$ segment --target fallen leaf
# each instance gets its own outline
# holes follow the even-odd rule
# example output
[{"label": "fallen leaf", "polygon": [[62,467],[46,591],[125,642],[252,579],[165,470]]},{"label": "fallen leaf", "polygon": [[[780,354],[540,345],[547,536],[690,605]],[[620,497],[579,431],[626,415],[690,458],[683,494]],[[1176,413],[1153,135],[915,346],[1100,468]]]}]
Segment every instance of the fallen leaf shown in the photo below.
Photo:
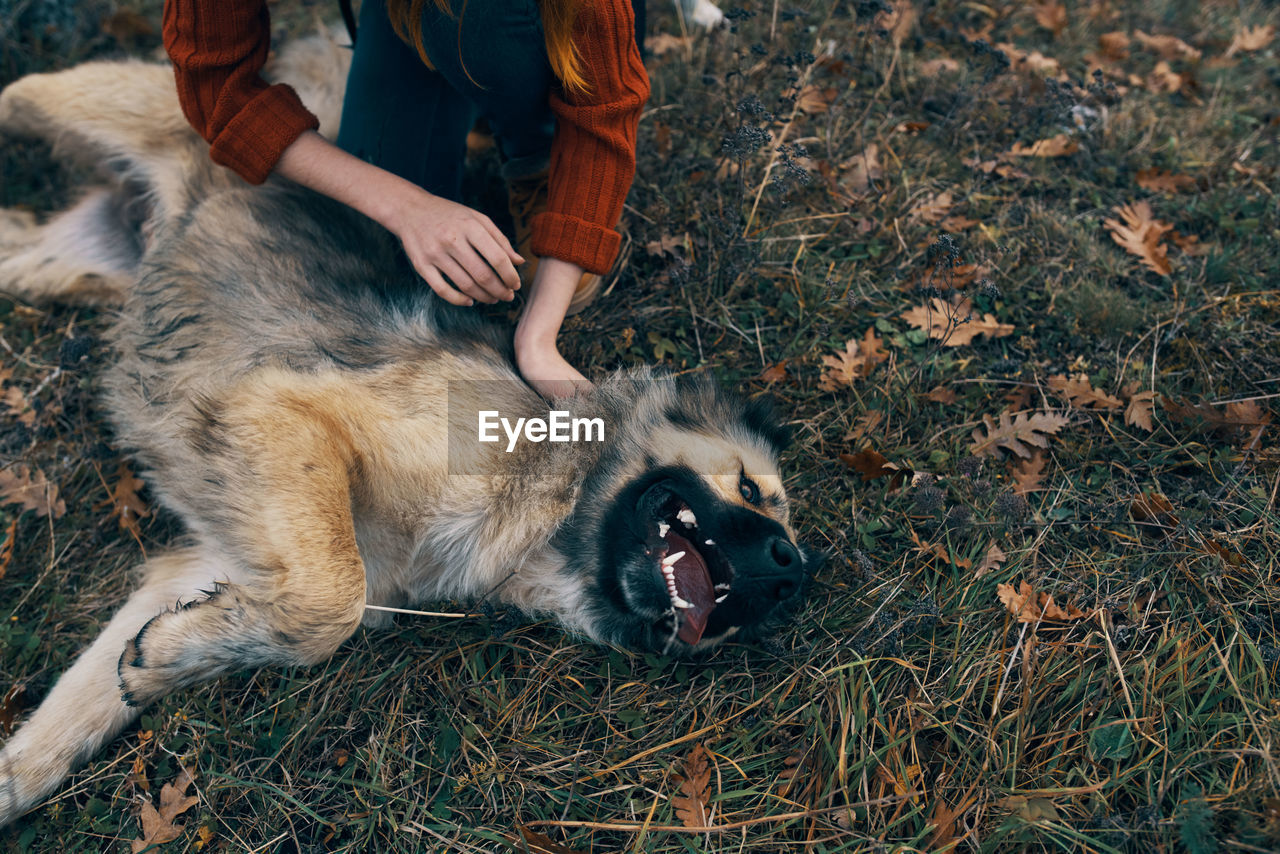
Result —
[{"label": "fallen leaf", "polygon": [[688,233],[678,236],[663,234],[659,240],[647,242],[645,246],[648,253],[654,256],[661,256],[665,254],[676,255],[675,250],[685,248],[688,242]]},{"label": "fallen leaf", "polygon": [[1196,180],[1188,175],[1171,173],[1166,170],[1153,168],[1149,169],[1138,170],[1135,176],[1137,184],[1144,189],[1154,192],[1173,194],[1190,191],[1196,189]]},{"label": "fallen leaf", "polygon": [[1227,404],[1220,410],[1211,404],[1180,404],[1170,398],[1161,397],[1162,409],[1175,421],[1191,425],[1212,433],[1228,437],[1241,437],[1243,447],[1256,447],[1266,426],[1270,424],[1272,415],[1255,401],[1237,401]]},{"label": "fallen leaf", "polygon": [[962,68],[959,62],[949,57],[940,57],[920,63],[918,67],[921,74],[927,77],[933,77],[945,72],[948,73],[957,72]]},{"label": "fallen leaf", "polygon": [[1114,208],[1123,221],[1104,219],[1104,225],[1111,233],[1113,240],[1124,249],[1135,256],[1151,270],[1168,277],[1172,270],[1167,258],[1167,246],[1161,242],[1164,235],[1172,229],[1172,225],[1155,219],[1150,204],[1144,200],[1131,205],[1124,205]]},{"label": "fallen leaf", "polygon": [[1145,82],[1146,89],[1156,93],[1174,94],[1185,90],[1188,94],[1197,87],[1196,78],[1189,72],[1177,72],[1173,70],[1167,61],[1161,60],[1155,66]]},{"label": "fallen leaf", "polygon": [[1003,396],[1005,403],[1004,411],[1015,412],[1029,408],[1032,400],[1033,386],[1028,383],[1018,383]]},{"label": "fallen leaf", "polygon": [[708,828],[710,818],[707,806],[709,797],[710,767],[706,750],[702,744],[697,744],[685,758],[683,773],[677,777],[680,794],[671,796],[671,802],[681,823],[686,827],[697,828]]},{"label": "fallen leaf", "polygon": [[1024,495],[1041,489],[1044,476],[1045,456],[1037,451],[1031,458],[1016,460],[1011,470],[1011,475],[1015,483],[1014,488],[1014,494]]},{"label": "fallen leaf", "polygon": [[0,545],[0,580],[4,577],[11,562],[16,542],[16,532],[18,520],[16,516],[9,524],[6,529],[3,545]]},{"label": "fallen leaf", "polygon": [[905,121],[894,126],[894,132],[906,134],[919,134],[931,126],[931,122],[917,121]]},{"label": "fallen leaf", "polygon": [[946,563],[966,571],[972,567],[972,561],[967,558],[958,557],[953,554],[941,543],[927,543],[918,536],[915,531],[911,530],[910,535],[919,552],[925,555],[931,555],[938,558]]},{"label": "fallen leaf", "polygon": [[1007,559],[1006,553],[1001,549],[997,543],[993,541],[989,546],[987,550],[975,569],[975,579],[981,578],[987,573],[1000,568]]},{"label": "fallen leaf", "polygon": [[1224,56],[1229,57],[1241,52],[1253,52],[1261,50],[1271,43],[1276,34],[1276,26],[1268,24],[1254,27],[1243,27],[1234,34],[1231,42]]},{"label": "fallen leaf", "polygon": [[1179,525],[1179,520],[1169,499],[1163,495],[1152,491],[1148,491],[1133,499],[1130,505],[1129,512],[1131,518],[1136,522],[1158,528],[1167,535],[1171,535],[1173,529]]},{"label": "fallen leaf", "polygon": [[1122,401],[1118,398],[1093,389],[1086,374],[1078,374],[1069,378],[1063,375],[1055,375],[1048,379],[1049,387],[1068,400],[1073,408],[1117,409],[1121,407]]},{"label": "fallen leaf", "polygon": [[838,91],[833,87],[820,87],[812,84],[806,86],[797,94],[795,102],[796,107],[806,114],[815,115],[823,113],[827,111],[838,95]]},{"label": "fallen leaf", "polygon": [[1008,612],[1015,617],[1018,622],[1027,623],[1038,623],[1047,620],[1051,621],[1066,622],[1089,618],[1091,614],[1082,610],[1070,603],[1064,608],[1056,605],[1049,593],[1035,591],[1027,581],[1023,580],[1016,589],[1012,584],[998,584],[997,589],[997,597],[1005,606]]},{"label": "fallen leaf", "polygon": [[844,437],[845,441],[857,445],[872,437],[884,422],[887,414],[881,410],[871,409],[856,418],[848,434]]},{"label": "fallen leaf", "polygon": [[954,389],[948,386],[939,385],[923,395],[924,399],[945,405],[954,404],[957,399],[957,395]]},{"label": "fallen leaf", "polygon": [[1164,59],[1169,60],[1185,59],[1192,60],[1198,60],[1202,54],[1200,50],[1192,47],[1182,40],[1170,35],[1150,35],[1140,30],[1136,30],[1133,37],[1145,48],[1158,54]]},{"label": "fallen leaf", "polygon": [[25,699],[26,689],[24,684],[19,683],[11,688],[0,701],[0,732],[7,737],[12,733],[16,724],[25,711],[26,707]]},{"label": "fallen leaf", "polygon": [[201,825],[196,832],[196,838],[193,843],[194,850],[201,851],[216,837],[213,831],[208,825]]},{"label": "fallen leaf", "polygon": [[1209,254],[1213,249],[1212,245],[1201,243],[1197,235],[1184,235],[1175,230],[1170,233],[1170,237],[1179,250],[1189,256],[1196,257]]},{"label": "fallen leaf", "polygon": [[1060,63],[1055,59],[1046,56],[1040,52],[1035,50],[1028,52],[1011,43],[1001,42],[994,46],[1006,55],[1010,61],[1010,67],[1015,72],[1024,73],[1028,72],[1057,79],[1062,79],[1063,75]]},{"label": "fallen leaf", "polygon": [[911,218],[923,221],[932,224],[936,224],[946,217],[953,203],[951,191],[942,191],[931,195],[916,202],[909,214]]},{"label": "fallen leaf", "polygon": [[22,390],[16,386],[10,386],[4,390],[3,400],[9,413],[20,423],[29,427],[33,426],[35,422],[35,413]]},{"label": "fallen leaf", "polygon": [[845,350],[823,357],[822,362],[826,369],[819,381],[819,389],[825,391],[836,391],[842,388],[852,386],[855,380],[865,378],[873,371],[876,366],[889,358],[888,353],[882,347],[882,340],[877,337],[873,327],[869,327],[862,339],[851,339],[846,342]]},{"label": "fallen leaf", "polygon": [[1065,156],[1076,153],[1079,149],[1079,144],[1065,134],[1058,134],[1052,137],[1034,142],[1028,146],[1016,143],[1012,147],[1006,156],[1051,158]]},{"label": "fallen leaf", "polygon": [[1138,391],[1139,383],[1134,383],[1125,387],[1125,393],[1128,397],[1128,403],[1124,418],[1125,424],[1137,427],[1148,432],[1155,431],[1152,416],[1154,405],[1155,391]]},{"label": "fallen leaf", "polygon": [[645,38],[645,46],[648,52],[657,58],[675,50],[690,50],[694,39],[690,36],[678,36],[668,33],[659,33]]},{"label": "fallen leaf", "polygon": [[954,215],[941,220],[940,225],[945,231],[954,234],[959,233],[980,224],[980,221],[964,217],[959,215]]},{"label": "fallen leaf", "polygon": [[159,796],[160,804],[158,809],[148,800],[143,800],[139,820],[143,836],[131,841],[132,854],[137,854],[147,848],[177,839],[183,830],[183,825],[173,825],[173,820],[199,801],[198,796],[184,794],[194,779],[190,768],[182,767],[174,781],[163,785]]},{"label": "fallen leaf", "polygon": [[1128,35],[1122,31],[1115,31],[1099,35],[1098,42],[1104,57],[1113,61],[1123,61],[1129,57],[1129,46],[1131,41]]},{"label": "fallen leaf", "polygon": [[909,0],[892,0],[890,10],[878,13],[875,20],[878,29],[889,31],[891,40],[896,47],[900,46],[914,25],[917,17],[917,13],[914,4]]},{"label": "fallen leaf", "polygon": [[533,854],[585,854],[579,850],[571,848],[556,842],[545,835],[520,825],[516,826],[521,838],[517,840],[508,837],[508,844],[513,852]]},{"label": "fallen leaf", "polygon": [[882,455],[869,447],[854,454],[840,453],[838,457],[842,463],[858,472],[865,483],[887,476],[893,477],[889,485],[889,491],[894,491],[907,477],[911,477],[914,473],[911,469],[905,468],[889,461]]},{"label": "fallen leaf", "polygon": [[1015,328],[1012,324],[1000,324],[994,315],[988,313],[979,318],[973,313],[971,301],[963,299],[956,303],[949,303],[935,297],[927,305],[915,307],[900,316],[914,327],[927,330],[930,338],[940,340],[943,346],[956,347],[971,344],[975,338],[981,335],[990,338],[998,338],[1011,335]]},{"label": "fallen leaf", "polygon": [[784,381],[787,377],[787,365],[789,360],[783,360],[765,369],[760,375],[760,379],[765,382],[771,384]]},{"label": "fallen leaf", "polygon": [[139,520],[150,516],[150,509],[146,501],[137,494],[145,485],[144,481],[134,475],[127,462],[121,461],[117,469],[115,485],[111,488],[110,501],[112,509],[111,516],[116,517],[120,528],[125,529],[137,534],[139,530]]},{"label": "fallen leaf", "polygon": [[840,184],[848,192],[858,195],[868,192],[873,181],[879,180],[883,174],[881,165],[878,159],[878,146],[874,144],[869,144],[862,153],[854,156],[841,164],[841,169],[844,174]]},{"label": "fallen leaf", "polygon": [[1048,434],[1055,434],[1070,421],[1067,417],[1050,411],[1022,412],[1011,418],[1008,412],[1000,412],[998,425],[989,415],[982,416],[987,431],[984,436],[982,427],[976,428],[971,434],[974,444],[970,446],[970,454],[997,456],[1000,449],[1005,449],[1023,458],[1029,458],[1032,452],[1028,445],[1041,448],[1048,447]]},{"label": "fallen leaf", "polygon": [[1034,16],[1038,24],[1045,29],[1050,31],[1054,37],[1058,36],[1065,27],[1068,21],[1066,6],[1055,0],[1047,0],[1047,2],[1039,2],[1034,7]]},{"label": "fallen leaf", "polygon": [[58,495],[58,490],[56,485],[48,481],[43,472],[38,469],[31,469],[26,463],[16,463],[9,468],[0,470],[0,504],[20,504],[24,510],[32,510],[39,516],[51,516],[55,519],[60,518],[66,511],[65,503]]}]

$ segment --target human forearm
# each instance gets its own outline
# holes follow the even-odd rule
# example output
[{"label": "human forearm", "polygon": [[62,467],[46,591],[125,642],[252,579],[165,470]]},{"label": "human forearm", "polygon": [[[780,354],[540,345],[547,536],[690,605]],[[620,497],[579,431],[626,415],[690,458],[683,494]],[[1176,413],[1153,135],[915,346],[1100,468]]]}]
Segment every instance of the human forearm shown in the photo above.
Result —
[{"label": "human forearm", "polygon": [[404,250],[416,270],[443,299],[458,305],[469,305],[473,299],[488,303],[513,299],[520,282],[513,265],[524,261],[489,218],[465,206],[432,194],[410,182],[347,153],[313,132],[306,132],[284,151],[276,166],[276,173],[343,203],[384,226],[401,240]]}]

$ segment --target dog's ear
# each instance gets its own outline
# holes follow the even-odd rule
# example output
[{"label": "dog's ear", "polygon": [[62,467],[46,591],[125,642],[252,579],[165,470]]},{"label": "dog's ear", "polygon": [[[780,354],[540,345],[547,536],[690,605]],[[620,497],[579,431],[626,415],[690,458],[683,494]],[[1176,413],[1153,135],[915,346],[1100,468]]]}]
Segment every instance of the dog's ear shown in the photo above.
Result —
[{"label": "dog's ear", "polygon": [[780,421],[774,399],[766,394],[746,400],[742,420],[751,430],[765,439],[779,455],[789,447],[792,439],[792,429]]}]

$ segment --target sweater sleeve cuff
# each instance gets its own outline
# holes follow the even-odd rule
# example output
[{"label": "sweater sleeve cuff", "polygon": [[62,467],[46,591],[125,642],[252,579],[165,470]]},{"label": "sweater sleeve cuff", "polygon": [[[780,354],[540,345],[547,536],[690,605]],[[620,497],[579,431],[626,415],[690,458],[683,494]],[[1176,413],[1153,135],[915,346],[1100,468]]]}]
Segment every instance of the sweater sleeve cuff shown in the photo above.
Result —
[{"label": "sweater sleeve cuff", "polygon": [[268,176],[285,150],[305,131],[317,129],[319,125],[317,117],[307,110],[294,90],[286,84],[276,84],[263,89],[244,105],[211,142],[210,155],[213,161],[231,169],[252,184],[261,184]]},{"label": "sweater sleeve cuff", "polygon": [[543,212],[534,217],[532,224],[532,252],[539,257],[553,257],[579,265],[589,272],[603,275],[609,272],[617,256],[621,243],[621,237],[617,231],[568,215],[552,212]]}]

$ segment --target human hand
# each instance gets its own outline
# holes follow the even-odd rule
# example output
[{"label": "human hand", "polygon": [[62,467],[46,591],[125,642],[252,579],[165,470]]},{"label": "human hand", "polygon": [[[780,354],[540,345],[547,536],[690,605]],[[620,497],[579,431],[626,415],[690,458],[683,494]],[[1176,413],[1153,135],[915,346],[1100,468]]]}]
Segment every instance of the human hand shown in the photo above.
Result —
[{"label": "human hand", "polygon": [[416,270],[441,298],[455,305],[470,306],[476,301],[492,304],[500,300],[511,301],[520,284],[514,265],[525,261],[488,217],[472,209],[414,187],[409,187],[403,202],[395,206],[384,225],[400,238],[407,256]]},{"label": "human hand", "polygon": [[513,265],[525,261],[488,217],[460,204],[435,196],[407,180],[344,152],[313,131],[305,131],[285,150],[275,168],[276,173],[354,208],[397,235],[414,267],[440,297],[456,305],[471,305],[475,299],[488,303],[512,299],[520,284]]},{"label": "human hand", "polygon": [[591,383],[561,356],[557,347],[558,332],[583,270],[576,265],[553,257],[546,257],[541,260],[531,286],[528,301],[518,323],[514,338],[517,367],[526,381],[547,398],[567,397],[592,388]]}]

